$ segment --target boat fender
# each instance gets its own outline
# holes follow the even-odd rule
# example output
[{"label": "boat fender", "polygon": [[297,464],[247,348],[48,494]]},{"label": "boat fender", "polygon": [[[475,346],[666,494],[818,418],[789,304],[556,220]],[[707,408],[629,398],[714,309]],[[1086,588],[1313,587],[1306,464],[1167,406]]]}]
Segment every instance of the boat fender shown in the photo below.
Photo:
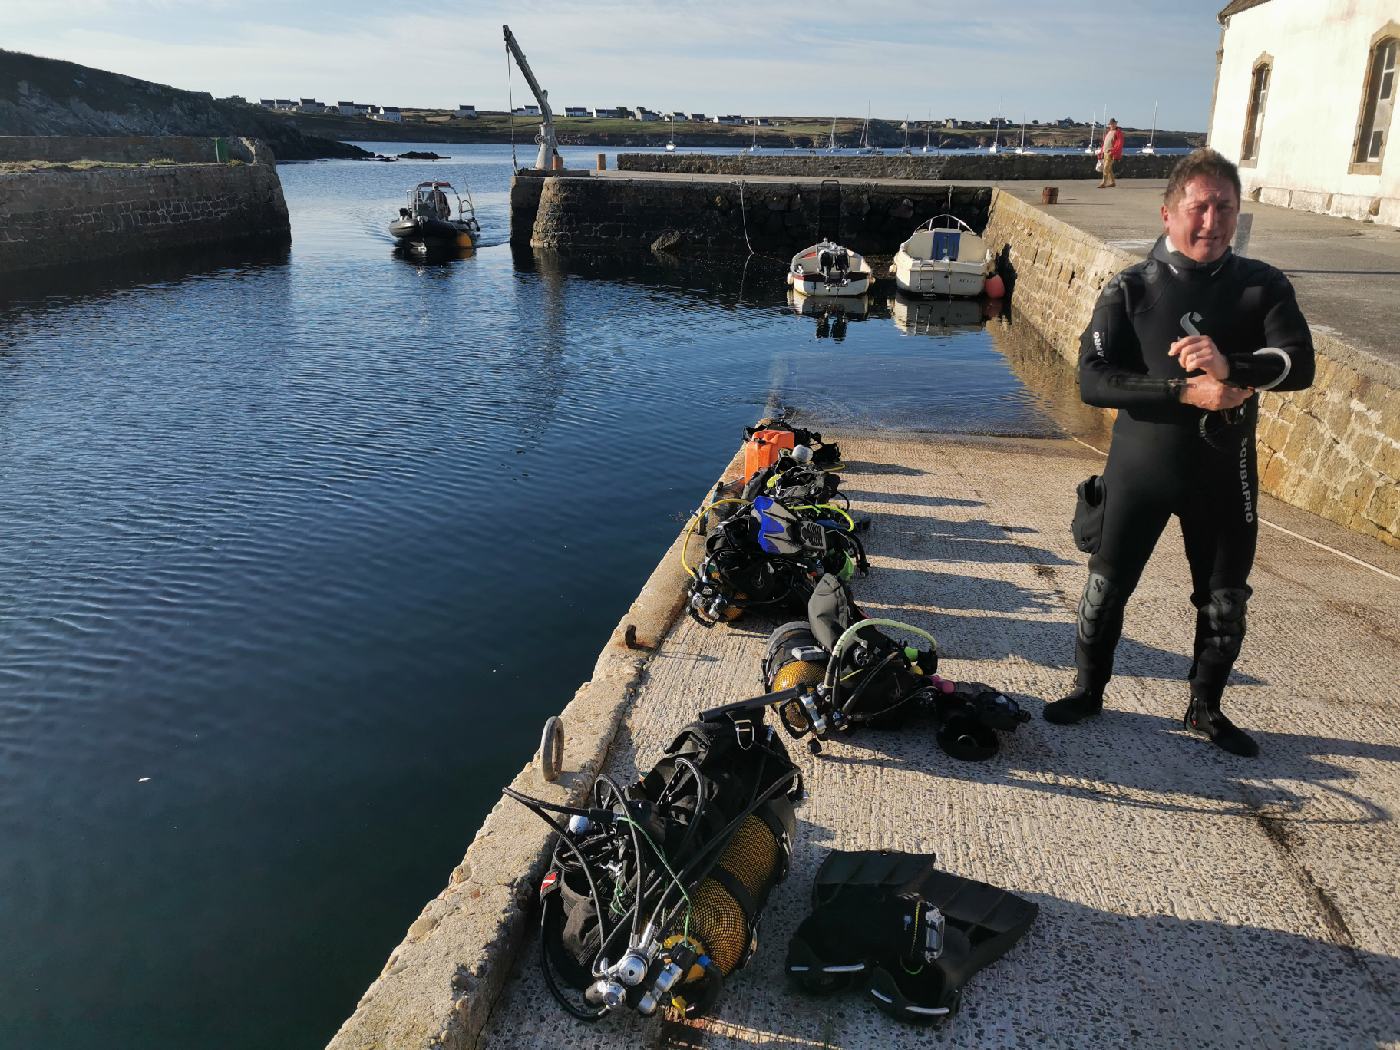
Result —
[{"label": "boat fender", "polygon": [[985,283],[985,293],[988,298],[995,299],[1000,299],[1004,297],[1005,293],[1005,284],[1003,278],[998,274],[994,274],[987,279]]}]

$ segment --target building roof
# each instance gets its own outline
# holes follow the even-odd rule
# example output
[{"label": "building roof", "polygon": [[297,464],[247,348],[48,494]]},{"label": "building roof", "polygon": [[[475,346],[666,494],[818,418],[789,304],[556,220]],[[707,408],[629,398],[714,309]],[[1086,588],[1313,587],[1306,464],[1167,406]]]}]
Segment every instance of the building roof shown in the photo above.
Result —
[{"label": "building roof", "polygon": [[1267,2],[1269,0],[1233,0],[1217,14],[1217,21],[1224,26],[1229,17]]}]

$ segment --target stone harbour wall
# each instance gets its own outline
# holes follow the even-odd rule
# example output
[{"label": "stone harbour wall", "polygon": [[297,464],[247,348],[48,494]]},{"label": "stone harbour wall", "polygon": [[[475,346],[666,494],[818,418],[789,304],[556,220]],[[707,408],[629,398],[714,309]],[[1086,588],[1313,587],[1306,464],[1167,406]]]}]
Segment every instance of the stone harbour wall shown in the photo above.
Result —
[{"label": "stone harbour wall", "polygon": [[[1096,177],[1094,156],[1087,154],[895,154],[871,156],[836,154],[752,154],[722,155],[664,154],[619,154],[616,163],[617,170],[660,173],[919,180],[980,180],[1087,179]],[[1155,156],[1125,155],[1114,172],[1119,178],[1166,178],[1179,157],[1174,155]]]},{"label": "stone harbour wall", "polygon": [[291,240],[288,213],[276,168],[271,162],[226,164],[179,164],[132,168],[97,168],[86,170],[40,170],[0,174],[0,273],[200,245]]},{"label": "stone harbour wall", "polygon": [[[121,163],[148,163],[159,160],[177,163],[216,163],[216,139],[209,137],[179,136],[0,136],[0,162],[40,161],[61,163],[85,160]],[[247,138],[222,138],[228,159],[236,159],[246,163],[274,163],[266,144]]]},{"label": "stone harbour wall", "polygon": [[697,252],[768,253],[785,259],[827,234],[860,253],[888,260],[916,226],[937,214],[950,211],[977,230],[985,224],[992,193],[989,187],[852,184],[830,185],[736,181],[725,183],[675,180],[554,178],[537,180],[518,176],[512,190],[512,240],[521,240],[529,215],[528,200],[537,191],[530,182],[543,182],[527,240],[531,247],[571,252],[653,249],[683,256]]},{"label": "stone harbour wall", "polygon": [[[1279,499],[1394,546],[1400,546],[1400,367],[1353,348],[1330,333],[1313,328],[1318,370],[1313,386],[1306,391],[1261,393],[1258,438],[1259,465],[1262,489]],[[1012,298],[1018,319],[1033,326],[1068,363],[1077,362],[1080,335],[1087,326],[1100,290],[1115,273],[1139,260],[1006,193],[994,193],[985,237],[993,253],[1005,253],[1005,267],[1015,277]]]}]

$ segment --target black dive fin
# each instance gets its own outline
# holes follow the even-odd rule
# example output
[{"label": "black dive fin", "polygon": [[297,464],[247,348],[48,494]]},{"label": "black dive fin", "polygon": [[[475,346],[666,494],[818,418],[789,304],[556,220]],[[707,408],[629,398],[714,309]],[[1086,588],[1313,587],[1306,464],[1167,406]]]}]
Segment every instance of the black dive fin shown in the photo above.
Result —
[{"label": "black dive fin", "polygon": [[871,888],[897,892],[935,871],[935,854],[915,854],[884,850],[832,851],[820,865],[813,884],[813,907],[818,908],[833,901],[837,896],[854,888]]},{"label": "black dive fin", "polygon": [[[1021,939],[1039,913],[1036,903],[990,885],[937,870],[932,856],[884,851],[833,852],[821,865],[813,885],[814,912],[798,928],[789,947],[786,968],[790,978],[805,990],[823,995],[861,982],[878,1007],[895,1017],[911,1023],[929,1023],[951,1015],[960,1006],[962,987],[979,971],[1005,954]],[[942,915],[940,955],[933,959],[922,954],[933,908]],[[921,931],[912,941],[910,931]]]},{"label": "black dive fin", "polygon": [[906,966],[884,964],[874,967],[866,990],[878,1007],[896,1018],[913,1023],[928,1023],[957,1012],[963,987],[975,974],[1007,953],[1024,935],[1038,914],[1038,905],[1015,894],[981,882],[933,869],[904,888],[944,914],[945,928],[942,955],[919,970]]}]

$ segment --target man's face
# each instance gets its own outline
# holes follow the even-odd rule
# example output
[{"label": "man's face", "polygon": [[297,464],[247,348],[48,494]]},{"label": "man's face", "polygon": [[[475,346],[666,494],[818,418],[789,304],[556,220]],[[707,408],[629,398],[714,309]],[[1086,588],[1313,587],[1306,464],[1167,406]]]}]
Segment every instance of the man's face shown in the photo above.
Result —
[{"label": "man's face", "polygon": [[1161,211],[1165,231],[1178,252],[1199,263],[1210,263],[1220,258],[1229,247],[1236,229],[1239,212],[1239,199],[1232,183],[1224,179],[1208,176],[1198,176],[1187,183],[1181,196],[1169,206],[1164,204]]}]

